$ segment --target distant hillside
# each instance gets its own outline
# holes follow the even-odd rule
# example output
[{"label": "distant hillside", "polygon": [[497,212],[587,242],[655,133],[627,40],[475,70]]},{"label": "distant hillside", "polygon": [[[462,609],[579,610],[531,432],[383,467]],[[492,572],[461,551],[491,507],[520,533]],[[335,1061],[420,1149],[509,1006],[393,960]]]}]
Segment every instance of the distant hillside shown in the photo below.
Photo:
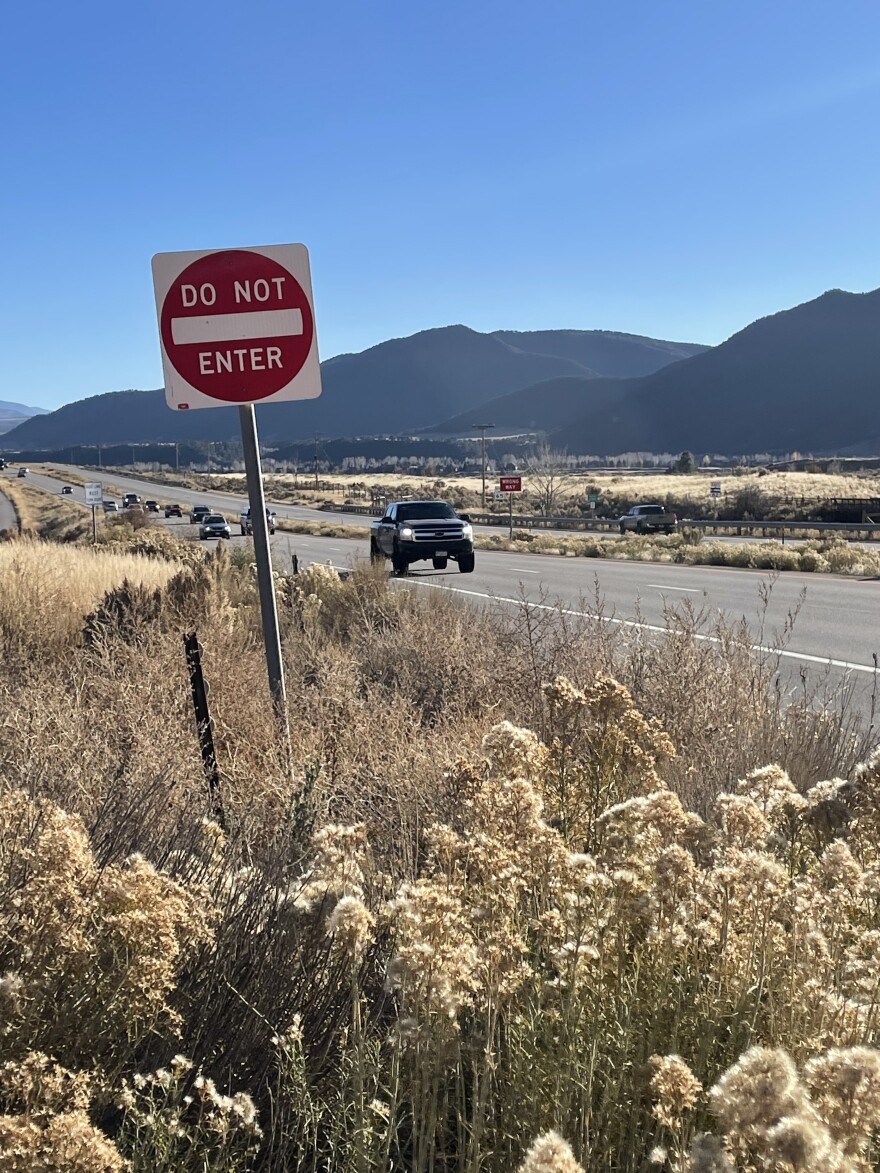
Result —
[{"label": "distant hillside", "polygon": [[29,418],[37,415],[48,414],[47,409],[14,402],[0,400],[0,415],[14,414]]},{"label": "distant hillside", "polygon": [[492,336],[516,348],[535,354],[550,354],[571,359],[601,377],[634,377],[649,374],[671,363],[704,352],[708,347],[699,344],[671,342],[630,334],[607,331],[546,330],[529,332],[495,331]]},{"label": "distant hillside", "polygon": [[563,428],[589,410],[606,410],[615,405],[628,389],[631,381],[622,379],[565,377],[543,382],[491,400],[480,406],[446,420],[428,430],[429,434],[454,435],[473,432],[475,423],[492,422],[496,435],[502,432],[550,432]]},{"label": "distant hillside", "polygon": [[33,416],[47,414],[46,409],[30,406],[15,402],[0,401],[0,434],[6,433]]},{"label": "distant hillside", "polygon": [[[620,381],[615,408],[590,406],[556,428],[550,440],[574,452],[675,451],[686,449],[733,454],[766,451],[836,452],[858,444],[863,438],[880,435],[880,290],[858,295],[835,289],[808,303],[756,321],[719,346],[642,378]],[[542,394],[540,387],[522,394],[526,402]]]},{"label": "distant hillside", "polygon": [[622,390],[616,383],[621,378],[652,373],[671,363],[705,352],[707,347],[696,344],[670,342],[614,332],[565,330],[526,332],[498,331],[492,335],[521,350],[533,353],[552,352],[583,365],[582,377],[565,377],[547,381],[497,397],[435,424],[429,430],[443,435],[473,430],[475,422],[493,422],[496,428],[548,431],[561,427],[591,407],[599,407],[613,401]]},{"label": "distant hillside", "polygon": [[[633,375],[680,357],[679,350],[691,351],[699,347],[594,331],[549,331],[509,334],[483,334],[459,325],[424,331],[406,338],[387,341],[360,353],[336,356],[322,363],[324,393],[318,400],[258,407],[260,434],[265,441],[301,440],[319,432],[326,436],[411,433],[504,394],[559,377],[591,378],[611,365]],[[224,408],[173,414],[166,406],[161,392],[126,391],[96,396],[67,406],[47,416],[22,423],[8,435],[5,444],[25,448],[54,448],[60,445],[232,438],[238,434],[238,413]],[[596,355],[597,370],[586,363],[591,354]]]}]

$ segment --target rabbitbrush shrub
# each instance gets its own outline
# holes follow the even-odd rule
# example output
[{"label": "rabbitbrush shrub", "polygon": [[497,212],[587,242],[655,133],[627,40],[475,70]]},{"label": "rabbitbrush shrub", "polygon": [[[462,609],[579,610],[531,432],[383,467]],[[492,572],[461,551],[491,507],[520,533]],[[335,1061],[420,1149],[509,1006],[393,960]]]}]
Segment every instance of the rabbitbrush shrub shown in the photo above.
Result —
[{"label": "rabbitbrush shrub", "polygon": [[[260,651],[252,565],[220,555],[185,566],[144,550],[138,559],[157,577],[133,584],[129,566],[96,559],[72,564],[56,608],[29,590],[12,546],[0,569],[0,596],[17,600],[0,613],[0,1169],[189,1173],[286,1170],[637,1173],[652,1163],[677,1172],[877,1168],[880,977],[880,767],[842,689],[786,690],[775,653],[755,650],[748,630],[683,606],[666,612],[667,635],[613,623],[597,597],[564,612],[542,602],[477,612],[438,592],[399,590],[366,566],[344,580],[326,566],[278,583],[294,750],[292,769],[277,744]],[[207,792],[196,740],[179,635],[194,624],[203,645],[221,779],[219,797]],[[36,553],[32,580],[53,582]],[[791,627],[761,642],[784,648]]]}]

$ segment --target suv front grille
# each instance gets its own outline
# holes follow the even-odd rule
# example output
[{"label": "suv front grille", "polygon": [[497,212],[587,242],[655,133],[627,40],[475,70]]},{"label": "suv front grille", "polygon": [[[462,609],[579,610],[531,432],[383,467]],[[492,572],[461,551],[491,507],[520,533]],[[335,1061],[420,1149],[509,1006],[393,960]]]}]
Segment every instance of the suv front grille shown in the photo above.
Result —
[{"label": "suv front grille", "polygon": [[459,523],[447,523],[440,522],[419,526],[413,525],[414,541],[434,541],[443,540],[452,541],[461,540],[463,536],[463,526]]}]

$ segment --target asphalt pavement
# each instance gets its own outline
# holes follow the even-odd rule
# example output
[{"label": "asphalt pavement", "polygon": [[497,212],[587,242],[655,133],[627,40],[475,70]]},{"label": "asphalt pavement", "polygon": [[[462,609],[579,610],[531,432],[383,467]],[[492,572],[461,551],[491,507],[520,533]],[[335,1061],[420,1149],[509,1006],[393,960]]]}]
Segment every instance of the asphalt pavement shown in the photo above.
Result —
[{"label": "asphalt pavement", "polygon": [[17,519],[15,511],[9,498],[0,490],[0,531],[17,528]]}]

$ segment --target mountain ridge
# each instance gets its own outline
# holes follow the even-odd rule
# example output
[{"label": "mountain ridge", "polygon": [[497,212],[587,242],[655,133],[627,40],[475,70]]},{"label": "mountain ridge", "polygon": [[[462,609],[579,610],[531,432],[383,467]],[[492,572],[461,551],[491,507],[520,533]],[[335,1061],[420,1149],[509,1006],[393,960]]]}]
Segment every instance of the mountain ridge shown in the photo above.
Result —
[{"label": "mountain ridge", "polygon": [[[677,344],[636,336],[597,331],[533,332],[518,333],[519,346],[457,323],[386,341],[359,353],[337,355],[322,363],[323,395],[317,400],[257,406],[261,437],[267,441],[304,439],[318,432],[324,435],[362,435],[416,432],[447,416],[477,406],[501,394],[560,377],[594,378],[599,374],[585,363],[594,342],[601,361],[636,370],[670,361],[670,347],[699,345]],[[234,438],[238,432],[237,413],[219,410],[172,413],[165,405],[162,391],[117,391],[69,404],[48,416],[22,423],[7,435],[6,444],[32,448],[82,444]],[[568,351],[576,348],[578,357],[542,353],[551,345],[555,334],[564,335]]]},{"label": "mountain ridge", "polygon": [[814,299],[756,320],[718,346],[640,378],[624,380],[614,412],[588,410],[569,419],[551,434],[552,443],[564,443],[574,451],[683,450],[734,453],[799,450],[831,453],[856,444],[861,436],[880,435],[880,289],[861,294],[832,289]]}]

